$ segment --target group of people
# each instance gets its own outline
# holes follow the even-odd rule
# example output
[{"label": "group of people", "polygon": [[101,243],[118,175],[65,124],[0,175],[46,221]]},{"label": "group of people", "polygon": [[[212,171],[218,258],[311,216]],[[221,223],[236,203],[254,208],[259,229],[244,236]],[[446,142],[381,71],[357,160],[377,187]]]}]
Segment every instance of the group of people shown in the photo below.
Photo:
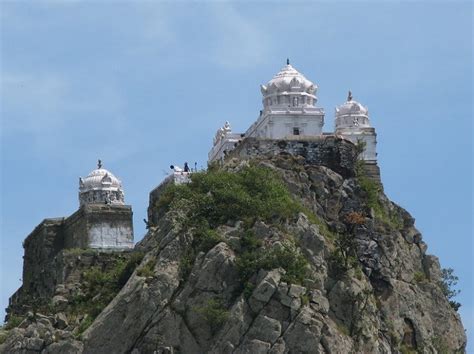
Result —
[{"label": "group of people", "polygon": [[[193,172],[193,170],[189,167],[188,162],[185,162],[184,164],[184,168],[180,168],[180,167],[174,165],[170,165],[170,168],[176,172],[184,172],[188,173],[189,172]],[[195,163],[195,167],[194,171],[197,171],[197,163]]]}]

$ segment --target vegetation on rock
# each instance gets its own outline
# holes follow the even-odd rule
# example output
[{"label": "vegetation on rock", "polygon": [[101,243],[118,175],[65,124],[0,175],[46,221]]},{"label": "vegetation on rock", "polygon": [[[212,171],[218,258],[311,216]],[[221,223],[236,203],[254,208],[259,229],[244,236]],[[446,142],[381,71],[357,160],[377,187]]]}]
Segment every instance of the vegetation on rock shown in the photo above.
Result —
[{"label": "vegetation on rock", "polygon": [[216,231],[217,227],[224,224],[233,224],[238,221],[243,221],[244,230],[241,239],[241,249],[238,255],[237,262],[242,283],[244,288],[248,288],[248,280],[261,269],[271,270],[277,268],[282,268],[287,272],[284,276],[287,282],[301,284],[307,274],[308,263],[291,239],[277,247],[266,249],[250,230],[257,220],[264,221],[271,224],[278,225],[296,217],[300,211],[307,211],[294,199],[277,173],[267,168],[255,166],[248,166],[235,173],[215,168],[205,172],[193,174],[191,183],[180,185],[170,185],[159,200],[158,207],[176,214],[186,211],[186,217],[181,220],[183,229],[192,231],[193,237],[192,245],[180,261],[181,278],[185,279],[190,271],[197,253],[206,252],[223,240]]},{"label": "vegetation on rock", "polygon": [[442,271],[442,277],[440,285],[443,293],[449,301],[452,308],[457,311],[461,306],[461,304],[453,299],[460,293],[460,290],[454,289],[458,282],[458,277],[454,274],[454,270],[451,268],[443,268]]}]

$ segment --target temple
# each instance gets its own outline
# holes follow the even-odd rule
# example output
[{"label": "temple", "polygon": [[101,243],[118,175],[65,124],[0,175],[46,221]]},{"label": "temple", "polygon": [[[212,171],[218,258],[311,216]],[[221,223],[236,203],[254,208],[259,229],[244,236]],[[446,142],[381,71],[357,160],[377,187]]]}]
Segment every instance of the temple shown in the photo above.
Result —
[{"label": "temple", "polygon": [[350,90],[346,102],[335,108],[335,130],[330,133],[323,132],[325,112],[323,108],[316,106],[318,86],[309,80],[292,66],[287,59],[287,64],[265,85],[261,85],[263,109],[254,123],[249,127],[245,133],[236,133],[232,132],[229,121],[218,130],[211,149],[208,155],[208,163],[221,162],[240,145],[257,141],[268,145],[269,141],[283,141],[287,142],[302,141],[321,141],[328,137],[348,140],[354,144],[361,144],[363,150],[359,157],[368,168],[370,174],[376,179],[380,178],[377,164],[376,141],[376,133],[374,128],[370,125],[368,109],[353,99]]},{"label": "temple", "polygon": [[48,219],[43,220],[26,239],[24,244],[25,254],[29,254],[29,246],[35,244],[35,249],[38,242],[48,245],[54,245],[50,252],[55,253],[63,249],[80,248],[88,248],[114,251],[127,250],[133,248],[133,233],[132,208],[124,203],[124,194],[120,180],[109,171],[102,167],[102,163],[99,159],[98,167],[89,173],[87,177],[79,179],[79,209],[68,217]]}]

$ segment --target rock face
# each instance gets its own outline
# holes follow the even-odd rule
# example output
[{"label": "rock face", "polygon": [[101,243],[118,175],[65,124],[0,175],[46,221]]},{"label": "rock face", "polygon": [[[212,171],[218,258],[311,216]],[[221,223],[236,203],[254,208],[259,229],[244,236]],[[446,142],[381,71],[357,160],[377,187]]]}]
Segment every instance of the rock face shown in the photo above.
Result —
[{"label": "rock face", "polygon": [[[440,286],[440,267],[437,258],[426,254],[427,247],[414,225],[414,219],[404,210],[388,200],[382,192],[352,171],[311,164],[304,157],[278,156],[253,161],[253,164],[273,171],[282,178],[292,196],[303,207],[291,218],[281,221],[258,220],[250,224],[246,221],[234,220],[213,227],[212,235],[214,242],[208,247],[196,247],[197,232],[191,228],[183,228],[189,215],[185,205],[181,214],[163,207],[158,198],[150,199],[150,210],[156,222],[135,249],[145,254],[141,263],[118,293],[80,337],[67,336],[68,319],[61,315],[37,319],[26,319],[18,328],[11,330],[0,348],[1,353],[305,353],[444,353],[465,352],[466,339],[459,315],[450,305]],[[305,268],[304,278],[294,277],[295,269],[283,266],[274,268],[266,263],[254,269],[244,282],[241,274],[256,263],[247,250],[252,247],[266,250],[262,254],[290,250],[303,260],[300,266]],[[237,173],[249,163],[241,160],[229,160],[224,169]],[[348,172],[343,176],[335,170]]]}]

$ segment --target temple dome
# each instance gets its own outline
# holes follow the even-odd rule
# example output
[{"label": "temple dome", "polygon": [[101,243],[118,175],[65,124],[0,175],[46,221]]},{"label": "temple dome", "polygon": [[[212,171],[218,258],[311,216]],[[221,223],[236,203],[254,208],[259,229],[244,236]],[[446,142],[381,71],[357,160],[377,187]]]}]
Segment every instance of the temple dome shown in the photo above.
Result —
[{"label": "temple dome", "polygon": [[368,116],[368,109],[358,102],[352,99],[352,95],[350,91],[346,102],[336,108],[336,116],[351,115],[357,115]]},{"label": "temple dome", "polygon": [[267,84],[261,86],[262,92],[264,95],[273,93],[278,92],[284,93],[285,92],[306,92],[311,95],[315,93],[317,86],[305,77],[299,72],[291,65],[287,61],[287,65],[282,68]]},{"label": "temple dome", "polygon": [[80,181],[80,189],[83,191],[96,189],[121,188],[121,184],[120,180],[116,177],[109,171],[103,168],[99,168],[94,170],[86,177]]},{"label": "temple dome", "polygon": [[368,113],[368,109],[358,102],[353,99],[351,91],[349,91],[347,101],[335,109],[335,123],[336,133],[341,133],[348,130],[353,131],[359,131],[364,128],[370,128],[370,123]]},{"label": "temple dome", "polygon": [[109,171],[102,167],[101,161],[99,159],[98,168],[91,171],[87,177],[79,179],[79,195],[80,205],[93,203],[118,204],[124,204],[124,198],[121,181]]}]

